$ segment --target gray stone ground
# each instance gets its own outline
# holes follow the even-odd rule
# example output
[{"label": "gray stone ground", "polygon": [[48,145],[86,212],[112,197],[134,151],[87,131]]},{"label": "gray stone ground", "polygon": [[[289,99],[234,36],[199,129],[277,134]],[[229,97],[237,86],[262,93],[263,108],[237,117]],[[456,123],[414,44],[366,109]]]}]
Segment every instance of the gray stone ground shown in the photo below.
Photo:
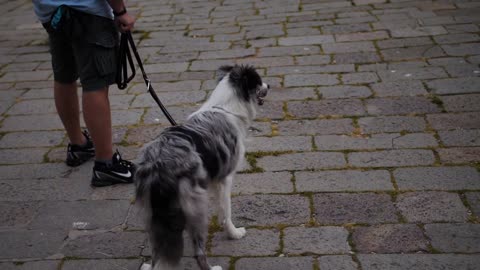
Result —
[{"label": "gray stone ground", "polygon": [[[129,9],[138,15],[135,36],[156,91],[179,122],[196,109],[215,85],[215,71],[218,65],[236,63],[254,64],[274,89],[259,114],[248,150],[244,171],[238,175],[234,190],[233,211],[236,224],[248,227],[247,237],[238,241],[229,241],[212,219],[208,245],[211,261],[231,270],[258,269],[362,270],[405,269],[478,269],[480,262],[480,1],[454,0],[432,1],[384,0],[212,0],[128,1]],[[0,269],[66,270],[93,269],[135,269],[151,255],[138,209],[134,207],[132,185],[93,189],[89,185],[92,163],[73,169],[63,164],[67,139],[55,111],[52,95],[52,75],[46,35],[33,14],[31,0],[1,1],[0,36]],[[169,125],[145,90],[139,75],[126,91],[110,89],[116,145],[127,158],[134,159],[140,147]],[[191,247],[187,246],[183,262],[186,269],[197,269],[193,260]]]}]

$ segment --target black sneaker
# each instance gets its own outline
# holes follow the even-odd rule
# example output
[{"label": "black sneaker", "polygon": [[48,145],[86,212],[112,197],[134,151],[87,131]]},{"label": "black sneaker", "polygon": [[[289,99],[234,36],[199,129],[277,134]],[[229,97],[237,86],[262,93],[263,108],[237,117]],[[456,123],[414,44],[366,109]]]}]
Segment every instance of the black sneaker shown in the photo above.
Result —
[{"label": "black sneaker", "polygon": [[132,162],[122,159],[118,151],[112,156],[112,163],[108,165],[104,163],[100,162],[95,162],[91,184],[91,185],[96,187],[100,187],[123,183],[123,184],[132,183],[135,171],[135,166]]},{"label": "black sneaker", "polygon": [[95,156],[95,151],[93,143],[87,131],[86,130],[82,132],[85,137],[87,140],[86,144],[83,146],[71,144],[69,142],[67,149],[67,153],[66,164],[69,166],[75,167],[80,165],[87,161],[93,157]]}]

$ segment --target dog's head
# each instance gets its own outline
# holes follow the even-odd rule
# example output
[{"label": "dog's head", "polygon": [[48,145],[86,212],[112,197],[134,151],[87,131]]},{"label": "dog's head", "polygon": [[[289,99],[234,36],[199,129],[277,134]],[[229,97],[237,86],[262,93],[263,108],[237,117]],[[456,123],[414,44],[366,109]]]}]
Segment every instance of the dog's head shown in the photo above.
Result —
[{"label": "dog's head", "polygon": [[258,105],[262,105],[270,87],[268,84],[262,82],[262,79],[256,71],[254,67],[246,65],[235,65],[233,66],[221,66],[218,71],[219,77],[219,81],[223,79],[227,74],[229,82],[235,90],[239,98],[247,102],[257,103]]}]

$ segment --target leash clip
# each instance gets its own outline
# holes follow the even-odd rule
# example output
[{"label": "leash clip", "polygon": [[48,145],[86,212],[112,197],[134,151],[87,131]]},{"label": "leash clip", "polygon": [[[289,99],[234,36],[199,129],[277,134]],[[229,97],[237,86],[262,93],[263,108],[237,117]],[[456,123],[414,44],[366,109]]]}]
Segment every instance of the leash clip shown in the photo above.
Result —
[{"label": "leash clip", "polygon": [[151,82],[150,79],[146,79],[145,82],[146,80],[147,90],[148,91],[150,91],[151,86]]}]

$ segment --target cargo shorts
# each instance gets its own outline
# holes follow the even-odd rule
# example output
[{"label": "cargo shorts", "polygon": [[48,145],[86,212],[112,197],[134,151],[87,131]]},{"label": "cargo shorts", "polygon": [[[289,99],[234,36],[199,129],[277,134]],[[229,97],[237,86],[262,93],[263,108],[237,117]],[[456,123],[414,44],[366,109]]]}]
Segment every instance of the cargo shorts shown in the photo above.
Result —
[{"label": "cargo shorts", "polygon": [[116,73],[116,61],[119,36],[113,20],[104,17],[88,14],[70,9],[69,16],[68,25],[59,29],[54,29],[50,22],[42,24],[49,34],[50,51],[52,58],[52,65],[54,76],[54,80],[61,83],[73,83],[79,78],[84,91],[93,91],[102,89],[110,85],[115,83]]}]

